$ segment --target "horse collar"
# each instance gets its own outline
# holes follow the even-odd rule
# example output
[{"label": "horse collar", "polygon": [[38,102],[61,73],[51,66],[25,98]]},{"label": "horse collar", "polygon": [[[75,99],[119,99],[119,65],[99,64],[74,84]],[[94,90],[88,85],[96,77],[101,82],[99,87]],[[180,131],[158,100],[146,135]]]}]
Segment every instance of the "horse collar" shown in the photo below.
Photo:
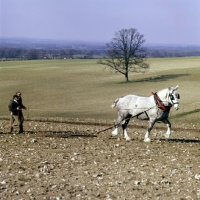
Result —
[{"label": "horse collar", "polygon": [[157,106],[164,111],[169,111],[171,107],[172,106],[165,106],[158,96],[157,93],[153,93],[152,91],[153,97],[154,95],[154,99],[155,101]]}]

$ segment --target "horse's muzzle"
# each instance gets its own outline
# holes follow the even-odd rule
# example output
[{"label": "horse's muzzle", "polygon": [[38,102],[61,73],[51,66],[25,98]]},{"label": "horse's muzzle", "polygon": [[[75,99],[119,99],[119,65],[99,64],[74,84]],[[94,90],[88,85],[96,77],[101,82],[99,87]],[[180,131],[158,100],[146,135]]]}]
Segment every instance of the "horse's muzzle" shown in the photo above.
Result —
[{"label": "horse's muzzle", "polygon": [[179,108],[179,104],[174,104],[174,107],[177,111]]}]

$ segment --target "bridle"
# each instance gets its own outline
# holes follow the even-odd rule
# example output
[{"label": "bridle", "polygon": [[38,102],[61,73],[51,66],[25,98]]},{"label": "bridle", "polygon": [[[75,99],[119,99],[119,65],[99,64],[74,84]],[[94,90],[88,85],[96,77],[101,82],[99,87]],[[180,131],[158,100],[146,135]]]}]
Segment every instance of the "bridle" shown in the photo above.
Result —
[{"label": "bridle", "polygon": [[[171,94],[170,92],[169,97],[173,105],[178,104],[180,103],[177,101],[175,101],[175,99],[172,93]],[[180,99],[180,95],[177,93],[175,93],[176,98],[179,99]]]}]

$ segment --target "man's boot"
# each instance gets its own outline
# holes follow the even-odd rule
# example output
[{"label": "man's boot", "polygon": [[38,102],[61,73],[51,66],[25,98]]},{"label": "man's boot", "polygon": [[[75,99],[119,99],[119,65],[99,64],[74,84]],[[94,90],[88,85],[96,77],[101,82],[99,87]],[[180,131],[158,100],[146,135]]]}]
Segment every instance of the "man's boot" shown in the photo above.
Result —
[{"label": "man's boot", "polygon": [[23,130],[23,126],[21,124],[19,127],[19,133],[23,133],[24,131]]}]

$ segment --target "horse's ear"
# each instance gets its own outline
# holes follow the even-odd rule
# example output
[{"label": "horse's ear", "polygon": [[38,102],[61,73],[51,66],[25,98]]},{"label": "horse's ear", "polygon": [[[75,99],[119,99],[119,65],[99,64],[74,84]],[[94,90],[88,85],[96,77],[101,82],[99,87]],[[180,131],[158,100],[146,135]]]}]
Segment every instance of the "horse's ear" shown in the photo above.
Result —
[{"label": "horse's ear", "polygon": [[178,85],[173,89],[176,90],[178,89]]}]

